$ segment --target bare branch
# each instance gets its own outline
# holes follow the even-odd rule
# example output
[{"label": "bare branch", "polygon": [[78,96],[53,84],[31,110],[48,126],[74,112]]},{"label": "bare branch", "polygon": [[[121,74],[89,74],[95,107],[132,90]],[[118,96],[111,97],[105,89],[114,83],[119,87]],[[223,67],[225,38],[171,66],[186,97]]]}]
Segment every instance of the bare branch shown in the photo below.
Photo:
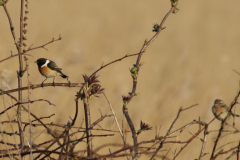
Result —
[{"label": "bare branch", "polygon": [[[184,109],[181,108],[183,107],[180,108],[178,112],[176,117],[172,123],[165,136],[163,137],[166,137],[172,135],[172,132],[170,135],[170,132],[173,126],[179,117],[179,116],[181,112],[189,109],[198,105],[199,104],[195,104],[191,106]],[[151,159],[151,160],[154,159],[154,158],[157,153],[163,146],[163,144],[165,140],[161,141],[161,142],[159,146],[152,156]]]},{"label": "bare branch", "polygon": [[60,35],[59,34],[59,38],[55,40],[54,38],[50,41],[42,45],[37,47],[31,48],[32,44],[27,50],[23,50],[23,52],[21,53],[15,54],[1,60],[0,61],[1,64],[2,62],[12,58],[16,56],[22,55],[33,56],[29,54],[25,54],[28,52],[36,49],[42,48],[47,49],[44,47],[56,41],[58,41],[62,39]]},{"label": "bare branch", "polygon": [[[81,85],[81,83],[55,83],[55,87],[59,86],[60,87],[80,87]],[[2,95],[15,92],[24,90],[28,90],[28,87],[23,87],[15,89],[5,91],[1,90],[0,95]],[[30,86],[30,89],[42,88],[41,85],[41,84],[34,84]],[[44,82],[43,87],[47,87],[52,86],[52,83],[45,83]]]}]

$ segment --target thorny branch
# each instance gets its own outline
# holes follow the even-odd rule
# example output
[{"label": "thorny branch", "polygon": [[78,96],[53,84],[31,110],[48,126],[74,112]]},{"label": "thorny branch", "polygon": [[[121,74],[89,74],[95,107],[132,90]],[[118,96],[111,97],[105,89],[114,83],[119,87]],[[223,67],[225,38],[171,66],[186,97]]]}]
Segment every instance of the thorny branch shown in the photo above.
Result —
[{"label": "thorny branch", "polygon": [[[184,109],[181,108],[183,107],[180,108],[178,112],[176,117],[172,123],[165,136],[164,135],[165,138],[173,134],[171,133],[170,132],[173,126],[179,117],[179,116],[181,112],[191,108],[198,105],[199,104],[195,104],[191,106]],[[152,154],[151,160],[154,159],[155,156],[159,150],[163,147],[163,142],[164,144],[165,139],[163,139],[157,149],[153,155]]]},{"label": "thorny branch", "polygon": [[[205,126],[204,128],[200,130],[196,133],[189,139],[187,144],[183,146],[180,150],[175,156],[173,159],[175,160],[175,159],[182,151],[189,143],[190,145],[190,142],[194,139],[204,130],[205,130]],[[208,125],[213,122],[215,119],[216,118],[212,119],[207,125],[206,123],[206,126],[210,126]]]},{"label": "thorny branch", "polygon": [[223,129],[225,125],[225,123],[227,119],[230,115],[230,113],[232,109],[237,103],[237,101],[240,95],[240,89],[237,95],[234,99],[230,106],[229,113],[221,123],[221,127],[220,127],[218,135],[214,144],[211,156],[210,160],[211,158],[211,160],[216,159],[216,158],[218,155],[217,153],[214,157],[214,155],[216,148],[217,145],[222,133]]},{"label": "thorny branch", "polygon": [[[59,86],[64,87],[79,87],[82,85],[79,83],[55,83],[55,87]],[[5,91],[1,90],[0,95],[2,95],[15,92],[24,90],[28,90],[28,86],[26,87],[25,87],[9,90]],[[42,88],[41,84],[32,84],[30,87],[30,89]],[[52,83],[45,83],[44,82],[43,87],[47,87],[52,86]]]},{"label": "thorny branch", "polygon": [[[4,113],[8,110],[14,107],[15,106],[19,105],[20,104],[35,103],[33,102],[40,101],[45,101],[49,103],[49,105],[53,105],[56,106],[50,102],[50,101],[42,99],[38,99],[40,100],[36,100],[27,102],[17,103],[11,106],[4,110],[5,111],[0,112],[0,115]],[[0,88],[0,90],[1,90],[1,89]]]},{"label": "thorny branch", "polygon": [[[45,117],[41,117],[37,119],[31,121],[31,123],[42,119],[50,118],[56,114],[52,114],[49,116]],[[30,123],[29,123],[25,124],[25,125],[23,129],[24,132],[25,130],[25,128],[29,125],[30,125]],[[31,124],[31,125],[35,125],[33,124]]]},{"label": "thorny branch", "polygon": [[[150,148],[152,149],[156,149],[156,151],[152,152],[153,158],[162,147],[162,145],[168,143],[181,144],[185,144],[183,148],[178,152],[174,159],[179,155],[184,148],[204,130],[204,137],[201,152],[199,156],[199,160],[205,155],[204,150],[206,143],[207,127],[214,119],[207,124],[203,124],[205,125],[203,129],[199,129],[199,131],[192,136],[189,140],[185,141],[166,141],[169,136],[179,131],[184,129],[192,124],[201,123],[200,121],[194,121],[172,132],[171,131],[181,112],[195,106],[193,106],[184,109],[180,108],[176,118],[172,123],[165,136],[163,137],[157,137],[156,139],[148,141],[143,141],[139,143],[137,141],[136,131],[134,126],[128,113],[127,105],[133,97],[137,95],[136,91],[137,85],[137,79],[140,69],[141,63],[140,63],[142,55],[146,50],[149,45],[156,39],[160,32],[160,31],[164,29],[163,25],[167,18],[173,11],[177,7],[173,4],[171,9],[166,15],[163,19],[158,28],[155,35],[148,41],[146,40],[141,49],[139,53],[124,56],[105,65],[103,65],[92,74],[89,78],[93,77],[98,72],[104,68],[114,63],[122,60],[128,57],[138,55],[136,62],[134,66],[137,70],[136,74],[133,77],[133,83],[132,90],[128,97],[126,97],[125,102],[123,106],[123,110],[126,118],[131,129],[134,145],[132,146],[128,146],[107,155],[98,157],[119,157],[128,155],[117,155],[117,153],[128,150],[134,150],[133,154],[133,159],[137,157],[141,154],[138,150],[141,144],[154,143],[157,141],[161,144],[156,148]],[[89,137],[106,136],[111,136],[109,135],[88,135],[79,139],[74,140],[70,140],[71,135],[73,135],[78,132],[85,132],[93,129],[93,127],[102,120],[104,116],[99,119],[94,123],[88,127],[87,126],[85,131],[78,131],[72,134],[69,134],[69,129],[74,128],[73,126],[76,122],[78,111],[78,103],[76,103],[76,109],[75,116],[71,125],[64,126],[60,126],[65,129],[59,137],[55,137],[51,140],[52,144],[48,146],[46,150],[33,151],[33,153],[40,153],[36,159],[42,155],[40,154],[45,154],[47,158],[52,154],[56,154],[61,155],[58,157],[65,158],[71,157],[78,158],[85,158],[87,157],[73,155],[78,152],[70,152],[68,149],[68,145],[71,143],[76,143],[76,144],[84,139],[88,139]],[[216,159],[217,156],[221,154],[225,154],[233,151],[229,158],[236,154],[237,154],[237,159],[239,159],[239,154],[240,142],[239,145],[224,152],[222,151],[218,152],[214,157],[215,146],[216,147],[219,137],[221,137],[221,132],[223,132],[223,129],[219,129],[219,134],[212,153],[213,159]],[[46,49],[45,46],[56,41],[61,40],[61,37],[59,35],[59,39],[55,40],[55,39],[41,46],[33,48],[29,47],[28,49],[6,58],[0,61],[0,63],[13,57],[18,56],[27,55],[26,53],[29,51],[40,48]],[[81,87],[79,93],[80,94],[82,93],[84,84],[74,83],[56,83],[55,86],[76,87]],[[19,44],[16,40],[13,30],[11,19],[8,20],[10,24],[12,33],[18,50],[21,50],[21,43],[22,38],[20,38]],[[27,90],[29,87],[19,87],[21,88],[5,91],[0,92],[2,94],[7,94],[19,91]],[[36,101],[45,101],[52,105],[49,101],[41,99],[38,100],[25,102],[18,101],[12,107],[17,105],[21,105],[27,103],[32,103]],[[44,123],[39,120],[45,118],[49,118],[52,116],[38,118],[30,112],[32,116],[37,119],[33,121],[39,121],[42,126],[49,130]],[[50,147],[58,141],[59,145],[55,150],[49,151]],[[31,85],[30,88],[32,89],[39,88],[42,86],[40,85]],[[59,140],[59,139],[69,137],[62,145]],[[26,155],[31,154],[30,152],[24,152],[20,155]],[[51,82],[43,85],[46,86],[52,86]],[[236,103],[237,99],[235,99],[235,104],[231,103],[231,109]],[[10,109],[10,107],[9,108],[0,113],[0,115]],[[21,76],[22,71],[21,66],[19,72]],[[57,152],[57,150],[62,148],[62,152]],[[3,3],[4,9],[7,8]],[[77,99],[81,98],[77,95]],[[1,157],[9,157],[4,155]],[[26,123],[25,128],[26,126],[30,123]],[[15,134],[14,132],[9,134]],[[21,124],[25,124],[24,122]],[[23,109],[27,110],[26,108]]]},{"label": "thorny branch", "polygon": [[[165,22],[168,17],[173,11],[176,7],[177,6],[177,2],[175,3],[172,2],[172,6],[170,10],[165,16],[158,27],[157,26],[156,33],[149,41],[145,41],[142,47],[142,48],[139,53],[140,53],[137,58],[136,64],[134,64],[135,70],[133,74],[132,72],[133,81],[133,85],[132,90],[128,97],[122,98],[124,99],[123,112],[130,128],[131,129],[134,146],[138,143],[137,138],[136,131],[131,119],[128,113],[128,110],[127,105],[131,100],[135,95],[136,97],[137,80],[138,74],[140,70],[140,66],[141,66],[140,62],[142,55],[142,53],[144,53],[149,45],[153,42],[164,28],[163,27],[164,22]],[[133,159],[135,159],[138,155],[138,148],[136,147],[134,147],[133,152],[134,150],[133,155],[134,153]]]},{"label": "thorny branch", "polygon": [[40,46],[39,46],[32,48],[31,49],[31,45],[27,50],[23,50],[23,52],[21,53],[15,54],[1,60],[0,61],[1,64],[2,62],[12,58],[16,56],[22,55],[33,56],[25,53],[27,53],[27,52],[37,49],[42,48],[48,51],[47,48],[44,47],[56,41],[58,41],[62,39],[62,38],[59,34],[59,38],[58,39],[54,39],[54,38],[50,41]]},{"label": "thorny branch", "polygon": [[208,125],[205,125],[204,132],[204,137],[202,141],[202,146],[200,154],[198,160],[202,160],[201,159],[204,155],[204,149],[206,145],[206,138],[208,133],[207,128],[208,130]]},{"label": "thorny branch", "polygon": [[[27,108],[20,104],[22,108],[26,111],[30,113],[30,115],[36,119],[41,125],[42,123],[42,125],[48,132],[52,137],[56,138],[56,137],[52,130],[45,125],[37,116],[30,112]],[[11,97],[11,98],[19,103],[17,99],[13,96],[11,94],[7,93],[8,96]],[[57,142],[60,144],[61,144],[59,141]]]},{"label": "thorny branch", "polygon": [[[86,132],[90,130],[92,130],[92,128],[105,118],[110,116],[111,115],[106,115],[102,117],[95,122],[94,122],[92,126],[84,131],[77,131],[80,132]],[[66,128],[60,136],[59,135],[57,139],[63,138],[65,136],[63,136],[69,129],[70,128]],[[55,139],[46,149],[47,150],[53,145],[57,142],[56,141]],[[77,140],[76,139],[77,143],[81,141],[83,139],[81,138]],[[85,137],[83,138],[85,138],[94,136],[95,135],[90,135]],[[39,154],[35,159],[39,158],[42,154]],[[62,147],[59,147],[53,150],[54,151],[55,151],[59,149],[60,148]],[[45,158],[51,154],[49,154],[44,157],[42,158]],[[61,144],[63,145],[59,145],[63,147],[65,144]],[[71,127],[73,126],[68,126]],[[69,140],[68,142],[70,143]],[[112,133],[111,135],[113,135]]]}]

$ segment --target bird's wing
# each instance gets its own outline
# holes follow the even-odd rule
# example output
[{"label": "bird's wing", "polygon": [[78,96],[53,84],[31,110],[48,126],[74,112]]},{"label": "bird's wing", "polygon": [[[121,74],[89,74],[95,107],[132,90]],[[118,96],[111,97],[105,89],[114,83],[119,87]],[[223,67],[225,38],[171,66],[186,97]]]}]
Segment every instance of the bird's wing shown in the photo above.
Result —
[{"label": "bird's wing", "polygon": [[50,61],[47,65],[49,69],[54,70],[60,72],[61,72],[62,69],[58,67],[55,63],[56,62]]}]

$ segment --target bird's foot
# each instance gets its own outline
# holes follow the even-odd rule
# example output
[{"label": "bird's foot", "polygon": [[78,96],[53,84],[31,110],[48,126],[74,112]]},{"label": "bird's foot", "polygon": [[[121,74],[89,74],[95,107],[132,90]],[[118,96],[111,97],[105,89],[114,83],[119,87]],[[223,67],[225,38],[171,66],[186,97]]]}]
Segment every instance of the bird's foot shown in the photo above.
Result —
[{"label": "bird's foot", "polygon": [[69,81],[68,80],[69,84],[69,89],[71,86],[71,82]]},{"label": "bird's foot", "polygon": [[55,87],[55,82],[53,82],[52,85],[53,86]]},{"label": "bird's foot", "polygon": [[41,85],[42,89],[43,87],[43,82]]}]

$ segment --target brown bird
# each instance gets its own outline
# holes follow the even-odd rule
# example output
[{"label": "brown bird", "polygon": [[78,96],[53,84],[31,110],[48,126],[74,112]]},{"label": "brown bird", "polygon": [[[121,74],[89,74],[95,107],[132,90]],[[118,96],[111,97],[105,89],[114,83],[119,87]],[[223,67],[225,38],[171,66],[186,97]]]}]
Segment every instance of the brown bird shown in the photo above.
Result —
[{"label": "brown bird", "polygon": [[216,99],[214,102],[214,105],[212,107],[212,111],[214,115],[218,120],[223,121],[226,117],[228,114],[228,113],[232,116],[240,117],[240,115],[235,114],[230,111],[229,113],[229,109],[231,109],[223,102],[224,101],[220,99]]}]

